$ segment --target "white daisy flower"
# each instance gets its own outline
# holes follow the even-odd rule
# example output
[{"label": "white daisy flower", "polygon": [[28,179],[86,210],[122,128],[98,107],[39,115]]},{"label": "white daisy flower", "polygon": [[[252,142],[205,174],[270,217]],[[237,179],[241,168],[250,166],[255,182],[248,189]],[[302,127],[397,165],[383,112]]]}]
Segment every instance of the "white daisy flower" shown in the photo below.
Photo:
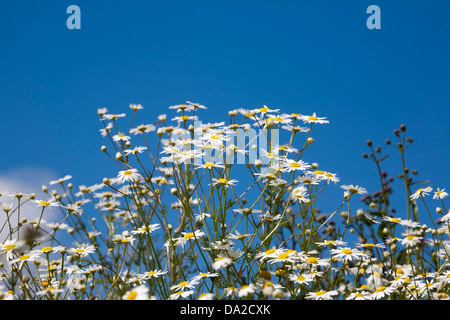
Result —
[{"label": "white daisy flower", "polygon": [[197,279],[193,279],[190,281],[183,281],[175,285],[173,285],[169,288],[172,290],[175,290],[180,291],[178,290],[193,289],[197,284],[198,286],[199,281]]},{"label": "white daisy flower", "polygon": [[336,290],[328,291],[322,290],[320,291],[312,292],[308,292],[306,296],[304,297],[308,300],[333,300],[333,297],[338,295],[340,293]]},{"label": "white daisy flower", "polygon": [[230,186],[234,186],[238,181],[234,179],[229,180],[225,178],[215,179],[217,178],[212,178],[212,181],[213,183],[209,185],[215,186],[217,185],[227,187],[227,188]]},{"label": "white daisy flower", "polygon": [[66,176],[57,180],[51,181],[48,183],[51,185],[58,184],[62,184],[63,182],[68,180],[72,178],[72,176],[70,175],[66,175]]},{"label": "white daisy flower", "polygon": [[427,195],[433,190],[430,186],[424,188],[420,188],[413,193],[410,197],[411,200],[415,200],[419,198]]},{"label": "white daisy flower", "polygon": [[329,121],[324,119],[326,119],[326,117],[317,117],[316,113],[312,113],[314,114],[312,116],[302,115],[298,118],[306,123],[315,123],[322,124],[329,123]]},{"label": "white daisy flower", "polygon": [[345,190],[347,192],[346,195],[350,196],[354,194],[367,194],[367,190],[365,188],[359,187],[357,184],[356,186],[352,185],[342,185],[341,188]]},{"label": "white daisy flower", "polygon": [[282,171],[284,172],[299,171],[303,171],[308,170],[311,166],[307,163],[301,160],[296,161],[292,159],[284,159],[281,165]]},{"label": "white daisy flower", "polygon": [[142,110],[143,108],[141,104],[130,104],[129,106],[133,111]]},{"label": "white daisy flower", "polygon": [[307,285],[311,282],[313,281],[313,277],[310,276],[312,275],[306,274],[293,274],[289,275],[289,280],[297,284],[302,285]]},{"label": "white daisy flower", "polygon": [[90,254],[95,252],[95,248],[94,245],[81,245],[81,246],[74,248],[69,249],[69,252],[75,255],[82,256],[80,257],[85,257],[89,255]]},{"label": "white daisy flower", "polygon": [[137,169],[132,168],[130,169],[124,170],[119,172],[117,178],[120,183],[124,183],[129,181],[132,182],[141,177],[141,175],[139,174]]},{"label": "white daisy flower", "polygon": [[125,156],[130,155],[128,154],[132,154],[137,155],[138,153],[142,153],[148,148],[140,146],[138,147],[136,147],[132,149],[128,149],[124,151]]},{"label": "white daisy flower", "polygon": [[371,299],[377,300],[382,299],[389,296],[393,293],[397,291],[396,289],[392,287],[380,286],[375,289],[375,293],[374,291],[371,296],[373,298]]},{"label": "white daisy flower", "polygon": [[401,244],[407,247],[413,247],[420,243],[422,241],[423,237],[417,236],[413,234],[410,234],[401,239]]},{"label": "white daisy flower", "polygon": [[252,295],[254,294],[256,290],[256,286],[254,284],[250,284],[248,285],[243,285],[239,290],[238,297],[242,298],[247,296]]},{"label": "white daisy flower", "polygon": [[320,170],[316,170],[313,172],[320,180],[324,180],[328,182],[326,183],[330,183],[330,181],[335,183],[339,182],[339,178],[336,175],[336,174],[325,171]]},{"label": "white daisy flower", "polygon": [[55,207],[60,206],[55,200],[51,199],[47,200],[31,200],[39,206],[45,208],[49,207],[51,210],[51,207]]},{"label": "white daisy flower", "polygon": [[130,137],[122,133],[119,133],[113,136],[113,140],[117,142],[118,141],[125,141],[125,142],[130,140]]},{"label": "white daisy flower", "polygon": [[189,290],[187,291],[178,291],[174,293],[169,296],[169,300],[176,300],[189,297],[190,295],[194,294],[194,292],[193,290]]},{"label": "white daisy flower", "polygon": [[148,297],[149,289],[146,285],[142,284],[128,291],[122,296],[122,300],[148,300]]},{"label": "white daisy flower", "polygon": [[341,258],[345,261],[359,260],[363,255],[363,253],[356,249],[351,249],[347,247],[343,248],[331,249],[330,253],[332,254],[334,258],[341,259]]},{"label": "white daisy flower", "polygon": [[130,133],[135,135],[140,134],[148,133],[156,130],[156,128],[155,126],[151,124],[147,124],[147,125],[142,124],[138,126],[137,127],[130,130]]},{"label": "white daisy flower", "polygon": [[436,192],[434,194],[433,199],[441,199],[441,200],[447,197],[449,193],[445,192],[445,189],[440,190],[439,187]]}]

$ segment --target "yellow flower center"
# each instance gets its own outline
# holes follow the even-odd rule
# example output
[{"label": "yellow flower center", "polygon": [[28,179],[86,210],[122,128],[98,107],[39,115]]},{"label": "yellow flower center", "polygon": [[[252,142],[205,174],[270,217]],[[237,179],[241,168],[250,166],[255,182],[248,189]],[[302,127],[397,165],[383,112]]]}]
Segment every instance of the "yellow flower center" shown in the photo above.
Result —
[{"label": "yellow flower center", "polygon": [[274,285],[270,282],[268,281],[269,282],[265,282],[263,286],[264,287],[269,287],[267,286],[274,287]]},{"label": "yellow flower center", "polygon": [[229,181],[227,179],[223,178],[222,178],[218,180],[218,183],[221,184],[225,184]]},{"label": "yellow flower center", "polygon": [[130,170],[126,170],[128,171],[124,171],[123,174],[126,175],[131,175],[133,172]]},{"label": "yellow flower center", "polygon": [[50,246],[45,246],[47,247],[44,247],[40,250],[43,252],[48,252],[53,250],[54,249]]},{"label": "yellow flower center", "polygon": [[349,255],[351,255],[353,253],[352,250],[348,249],[344,249],[343,248],[342,253]]},{"label": "yellow flower center", "polygon": [[43,200],[42,199],[39,203],[44,206],[48,206],[51,204],[47,201]]},{"label": "yellow flower center", "polygon": [[5,245],[4,247],[6,251],[10,251],[12,249],[16,247],[16,245],[15,244],[11,244],[9,245]]},{"label": "yellow flower center", "polygon": [[128,300],[132,300],[136,299],[137,295],[137,292],[133,291],[129,293],[126,299]]},{"label": "yellow flower center", "polygon": [[265,252],[266,256],[267,255],[271,254],[275,252],[275,249],[270,249],[266,251]]},{"label": "yellow flower center", "polygon": [[188,120],[189,118],[189,116],[181,116],[180,119],[184,121]]},{"label": "yellow flower center", "polygon": [[20,259],[21,261],[29,259],[31,257],[29,255],[26,255],[19,257],[19,261]]},{"label": "yellow flower center", "polygon": [[267,107],[263,108],[260,108],[260,112],[265,112],[269,110],[269,108]]},{"label": "yellow flower center", "polygon": [[206,162],[204,165],[204,167],[209,168],[215,167],[215,164],[211,162]]},{"label": "yellow flower center", "polygon": [[313,257],[309,257],[308,256],[307,261],[312,264],[317,264],[318,262],[317,258]]},{"label": "yellow flower center", "polygon": [[318,119],[318,118],[314,116],[310,116],[309,115],[308,120],[313,121],[319,120]]},{"label": "yellow flower center", "polygon": [[316,295],[319,296],[325,294],[326,292],[327,291],[324,290],[316,292]]},{"label": "yellow flower center", "polygon": [[180,287],[184,287],[190,284],[188,283],[190,282],[184,281],[179,284]]},{"label": "yellow flower center", "polygon": [[290,165],[290,167],[297,168],[302,166],[298,163],[296,162],[291,162]]},{"label": "yellow flower center", "polygon": [[279,255],[278,258],[280,260],[289,258],[289,255],[287,253],[283,253]]},{"label": "yellow flower center", "polygon": [[285,274],[285,270],[283,269],[278,269],[275,273],[276,276],[280,276],[279,277],[284,275]]},{"label": "yellow flower center", "polygon": [[305,277],[300,275],[300,276],[297,277],[297,280],[300,281],[304,281],[305,279]]},{"label": "yellow flower center", "polygon": [[194,238],[194,233],[187,233],[183,236],[184,238],[185,239],[189,239]]},{"label": "yellow flower center", "polygon": [[382,287],[378,287],[375,291],[377,292],[381,292],[385,290],[387,288],[384,286],[380,286]]},{"label": "yellow flower center", "polygon": [[440,294],[439,292],[439,297],[443,299],[447,299],[448,297],[448,295],[446,293],[442,292]]},{"label": "yellow flower center", "polygon": [[407,239],[410,241],[414,239],[416,237],[414,235],[410,235],[406,237],[408,238]]},{"label": "yellow flower center", "polygon": [[392,220],[391,218],[392,222],[400,223],[401,221],[401,219],[399,218],[392,218]]},{"label": "yellow flower center", "polygon": [[82,248],[78,248],[74,250],[76,251],[75,252],[79,253],[83,253],[85,250]]},{"label": "yellow flower center", "polygon": [[319,170],[315,170],[314,173],[318,175],[324,174],[326,172]]}]

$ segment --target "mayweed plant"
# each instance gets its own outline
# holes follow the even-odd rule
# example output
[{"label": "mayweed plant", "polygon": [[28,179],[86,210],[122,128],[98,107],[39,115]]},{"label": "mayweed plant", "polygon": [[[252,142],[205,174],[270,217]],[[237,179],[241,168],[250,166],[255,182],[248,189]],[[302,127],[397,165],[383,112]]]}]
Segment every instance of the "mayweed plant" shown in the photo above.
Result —
[{"label": "mayweed plant", "polygon": [[[229,122],[201,123],[197,114],[207,107],[196,103],[187,103],[168,107],[175,116],[160,115],[154,124],[133,124],[142,105],[131,104],[132,121],[124,124],[126,113],[112,114],[105,108],[97,109],[103,127],[99,131],[109,144],[100,148],[117,166],[117,171],[100,183],[75,189],[68,176],[49,183],[58,189],[41,188],[49,196],[38,200],[34,194],[3,193],[1,198],[5,221],[1,229],[5,235],[0,244],[1,264],[0,299],[73,300],[199,299],[236,300],[298,299],[327,300],[333,299],[372,300],[387,299],[400,300],[449,300],[449,216],[443,200],[449,195],[444,189],[433,190],[429,185],[414,190],[416,172],[406,167],[404,153],[413,141],[405,136],[406,126],[394,131],[399,143],[385,142],[401,152],[402,172],[398,179],[405,185],[406,203],[401,216],[391,207],[392,181],[382,169],[383,156],[380,147],[374,148],[370,140],[367,144],[372,151],[363,157],[373,160],[379,172],[380,190],[371,194],[358,185],[341,185],[338,175],[305,158],[305,152],[314,141],[311,135],[313,128],[328,124],[328,119],[316,115],[286,114],[265,106],[259,109],[237,109],[229,112]],[[325,189],[344,195],[329,213],[321,213],[319,198]],[[40,217],[32,221],[21,215],[21,207],[27,203],[35,205]],[[60,222],[45,222],[58,209],[64,217]],[[419,206],[424,208],[426,215],[419,220]]]}]

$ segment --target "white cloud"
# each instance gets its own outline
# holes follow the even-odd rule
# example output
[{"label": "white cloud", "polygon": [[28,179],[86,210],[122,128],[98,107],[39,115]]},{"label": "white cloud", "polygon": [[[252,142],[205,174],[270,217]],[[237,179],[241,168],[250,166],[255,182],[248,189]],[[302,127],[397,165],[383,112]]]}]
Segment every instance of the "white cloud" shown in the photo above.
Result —
[{"label": "white cloud", "polygon": [[[48,200],[49,196],[42,192],[42,185],[48,185],[50,181],[59,178],[56,172],[45,168],[24,167],[15,168],[5,172],[0,172],[0,204],[11,204],[14,209],[17,205],[17,199],[9,196],[11,194],[21,193],[25,195],[32,193],[36,194],[36,199]],[[41,208],[37,207],[35,203],[27,203],[20,208],[20,217],[18,218],[17,211],[11,215],[10,222],[13,227],[17,226],[17,220],[25,217],[29,220],[33,220],[38,219],[41,213]],[[4,241],[8,235],[10,229],[7,225],[3,228],[7,221],[5,212],[0,208],[0,230],[3,229],[0,233],[0,241]],[[45,210],[43,219],[47,222],[55,222],[61,219],[61,213],[56,207],[49,210]]]}]

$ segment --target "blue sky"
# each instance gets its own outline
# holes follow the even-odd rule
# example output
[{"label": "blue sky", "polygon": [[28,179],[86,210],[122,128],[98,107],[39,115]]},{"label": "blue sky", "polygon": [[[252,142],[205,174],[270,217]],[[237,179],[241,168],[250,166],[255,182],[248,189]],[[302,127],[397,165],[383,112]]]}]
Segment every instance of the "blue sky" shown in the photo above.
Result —
[{"label": "blue sky", "polygon": [[[0,118],[1,138],[0,179],[7,181],[21,179],[23,185],[45,183],[37,172],[47,172],[49,179],[72,175],[74,185],[94,184],[117,174],[117,167],[99,149],[106,141],[98,134],[101,124],[96,113],[97,108],[104,107],[115,113],[128,112],[129,103],[143,104],[138,123],[152,123],[160,113],[168,113],[167,106],[192,101],[206,105],[209,110],[201,115],[203,122],[225,120],[229,109],[268,106],[289,113],[317,114],[328,118],[331,123],[315,129],[313,136],[316,140],[305,160],[319,163],[321,168],[337,173],[343,184],[358,184],[373,192],[378,186],[375,165],[360,156],[368,150],[365,143],[368,138],[389,151],[384,142],[400,124],[406,124],[408,134],[415,142],[407,154],[407,166],[419,171],[419,179],[429,180],[434,189],[449,187],[448,161],[450,154],[449,121],[450,27],[447,20],[450,4],[446,1],[203,1],[103,1],[93,0],[53,1],[3,2],[0,9]],[[368,30],[366,8],[373,3],[381,7],[381,30]],[[66,27],[67,7],[74,4],[81,8],[81,30],[70,30]],[[401,172],[400,159],[393,151],[385,163],[388,174],[395,175]],[[399,185],[395,194],[403,200],[403,189]]]}]

